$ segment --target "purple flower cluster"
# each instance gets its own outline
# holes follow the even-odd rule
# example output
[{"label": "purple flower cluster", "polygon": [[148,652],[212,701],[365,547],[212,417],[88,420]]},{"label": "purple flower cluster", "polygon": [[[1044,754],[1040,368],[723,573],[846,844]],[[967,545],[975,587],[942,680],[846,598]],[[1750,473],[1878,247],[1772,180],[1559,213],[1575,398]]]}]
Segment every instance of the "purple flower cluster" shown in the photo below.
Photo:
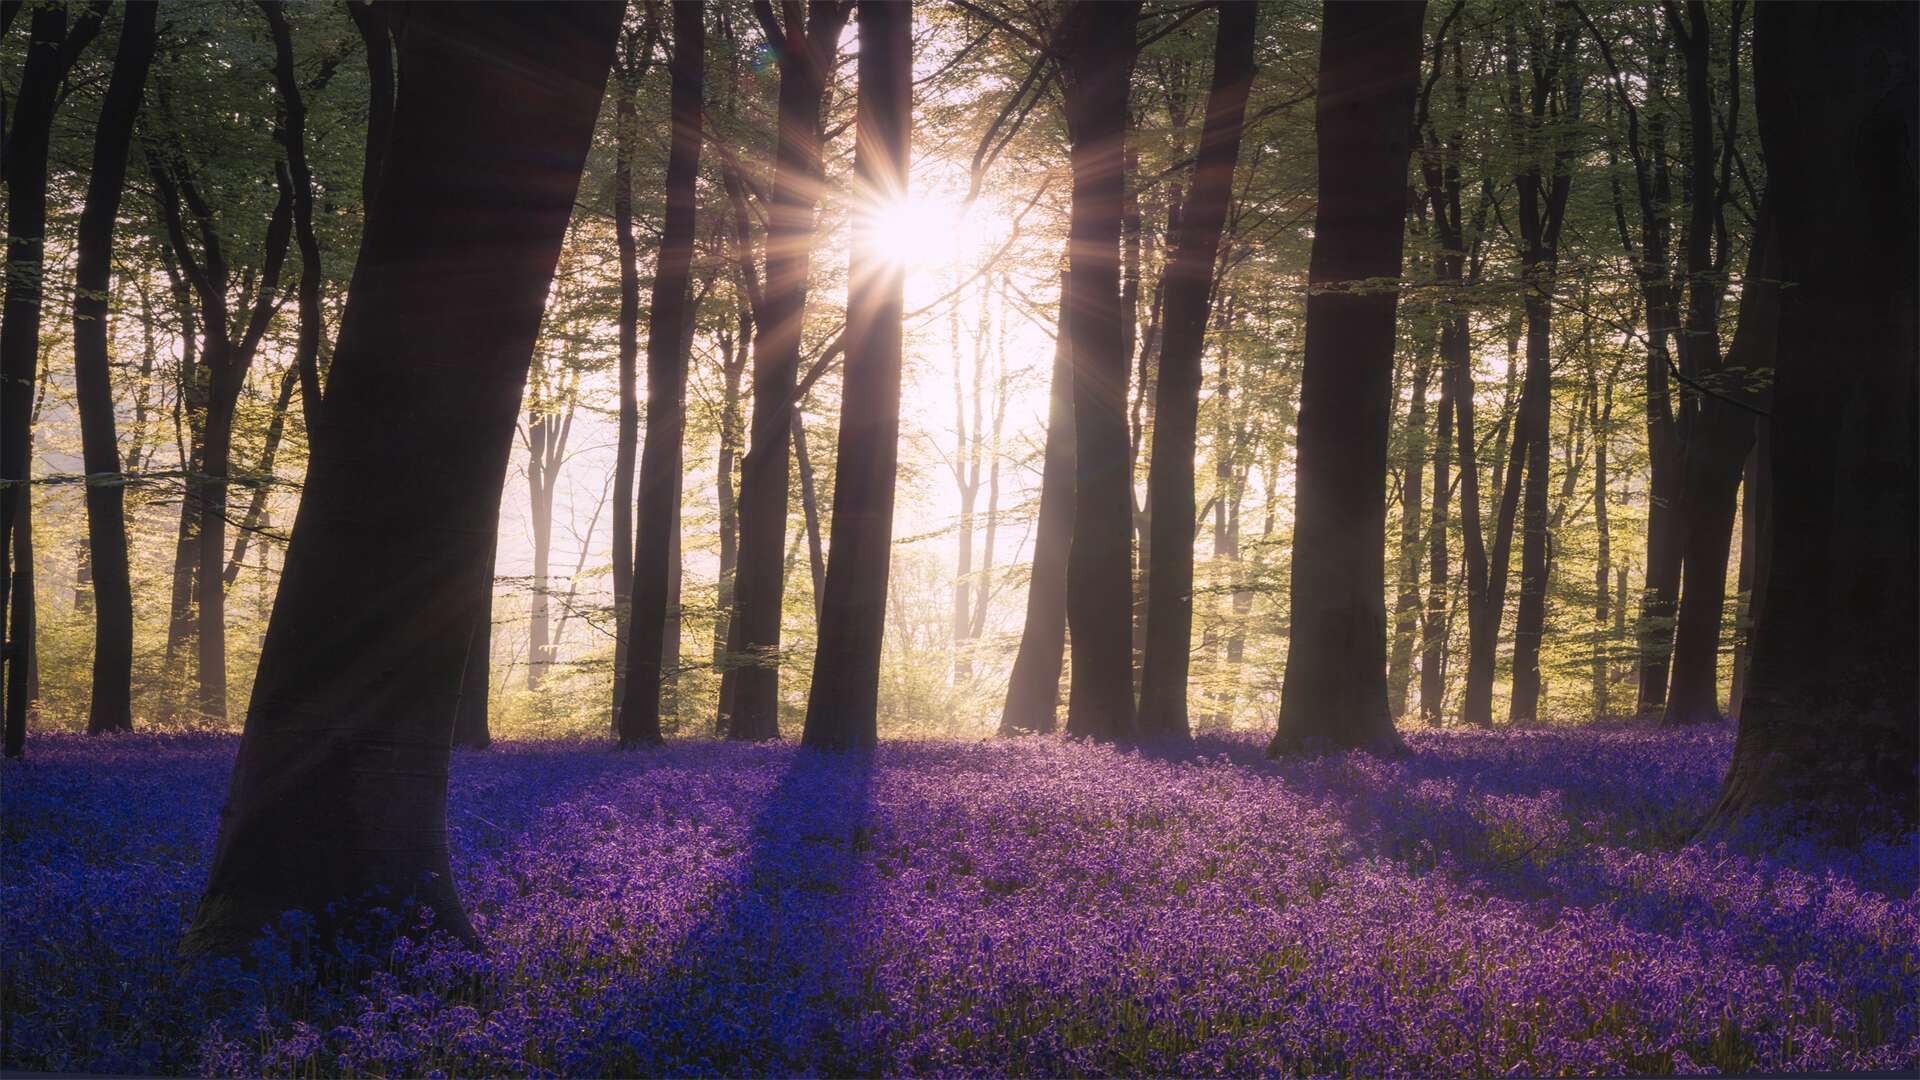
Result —
[{"label": "purple flower cluster", "polygon": [[1713,799],[1731,747],[1729,734],[1635,730],[1415,735],[1405,758],[1342,755],[1269,764],[1255,738],[1203,739],[1193,752],[1170,756],[1043,739],[983,744],[896,743],[868,756],[698,742],[635,755],[550,743],[456,756],[450,804],[456,869],[484,954],[418,935],[374,951],[317,947],[311,920],[294,913],[246,959],[181,965],[172,951],[202,883],[234,743],[212,738],[41,738],[29,760],[0,772],[1,1065],[13,1069],[254,1075],[1067,1074],[1548,1074],[1910,1070],[1920,1067],[1920,872],[1913,835],[1835,852],[1782,832],[1733,846],[1686,843]]}]

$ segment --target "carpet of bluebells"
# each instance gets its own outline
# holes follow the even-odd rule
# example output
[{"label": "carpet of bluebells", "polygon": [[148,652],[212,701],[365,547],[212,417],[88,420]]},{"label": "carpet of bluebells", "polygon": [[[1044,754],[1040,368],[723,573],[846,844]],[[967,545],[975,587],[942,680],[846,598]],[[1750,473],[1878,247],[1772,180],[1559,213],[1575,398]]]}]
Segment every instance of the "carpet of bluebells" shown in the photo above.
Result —
[{"label": "carpet of bluebells", "polygon": [[869,756],[699,742],[636,755],[545,743],[456,755],[450,800],[454,866],[485,952],[406,933],[378,949],[318,944],[310,920],[293,913],[246,958],[182,964],[173,949],[203,880],[235,743],[211,737],[40,738],[0,775],[1,1065],[9,1069],[238,1075],[1079,1074],[1593,1074],[1916,1069],[1920,1064],[1920,896],[1914,836],[1892,837],[1841,853],[1768,829],[1735,846],[1688,844],[1726,768],[1731,734],[1614,730],[1413,736],[1404,758],[1347,754],[1270,764],[1253,736],[1210,738],[1175,756],[1056,741],[890,744]]}]

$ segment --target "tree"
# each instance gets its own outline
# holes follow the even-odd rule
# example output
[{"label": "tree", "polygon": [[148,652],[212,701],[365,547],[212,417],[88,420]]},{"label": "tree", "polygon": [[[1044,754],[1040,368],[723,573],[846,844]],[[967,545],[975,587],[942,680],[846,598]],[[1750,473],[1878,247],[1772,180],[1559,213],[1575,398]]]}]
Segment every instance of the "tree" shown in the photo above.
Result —
[{"label": "tree", "polygon": [[1042,470],[1034,536],[1034,548],[1022,633],[1011,672],[998,734],[1052,733],[1056,726],[1067,621],[1066,571],[1074,524],[1075,448],[1072,341],[1068,321],[1071,276],[1063,273],[1048,398],[1048,419],[1042,455]]},{"label": "tree", "polygon": [[754,320],[751,433],[739,490],[739,546],[729,650],[737,659],[724,675],[722,697],[732,708],[726,724],[730,739],[763,740],[778,737],[778,658],[784,573],[781,557],[787,517],[792,418],[817,207],[822,188],[821,111],[838,40],[852,7],[837,0],[808,0],[804,21],[796,5],[787,3],[784,27],[767,0],[756,0],[753,7],[780,68],[775,156],[768,228],[764,298]]},{"label": "tree", "polygon": [[[1527,723],[1536,719],[1541,686],[1540,647],[1544,627],[1548,576],[1551,390],[1551,316],[1558,271],[1559,243],[1572,181],[1572,161],[1576,150],[1565,123],[1579,118],[1581,81],[1574,54],[1576,38],[1572,28],[1551,20],[1545,25],[1530,20],[1523,31],[1509,23],[1506,44],[1507,113],[1520,163],[1515,174],[1526,335],[1526,369],[1516,425],[1515,445],[1525,441],[1525,457],[1516,455],[1506,483],[1523,489],[1523,532],[1520,593],[1516,613],[1510,722]],[[1521,32],[1524,36],[1525,76],[1522,72]]]},{"label": "tree", "polygon": [[328,903],[413,897],[449,932],[472,939],[449,873],[444,806],[451,728],[470,635],[449,634],[446,624],[469,627],[478,615],[474,582],[485,571],[518,403],[611,60],[620,6],[495,4],[460,8],[430,5],[409,11],[399,53],[406,79],[397,99],[392,139],[346,305],[328,387],[333,437],[315,449],[264,648],[207,887],[182,949],[188,953],[235,951],[289,908],[320,913]]},{"label": "tree", "polygon": [[119,46],[96,131],[91,173],[79,226],[73,307],[76,392],[88,482],[86,494],[89,566],[93,587],[95,643],[88,729],[89,733],[132,730],[131,685],[134,625],[124,506],[125,487],[118,445],[110,369],[107,322],[114,225],[123,192],[134,124],[155,46],[157,18],[155,5],[133,4],[126,8]]},{"label": "tree", "polygon": [[32,10],[27,59],[13,105],[13,122],[6,134],[4,173],[8,194],[4,326],[0,326],[0,617],[8,620],[5,645],[4,755],[22,756],[33,663],[34,603],[30,524],[31,432],[43,288],[49,141],[61,85],[83,49],[99,31],[103,8],[90,7],[70,26],[65,5],[41,5]]},{"label": "tree", "polygon": [[1195,522],[1194,467],[1203,352],[1221,232],[1226,218],[1254,67],[1256,4],[1234,1],[1220,6],[1214,48],[1214,67],[1198,154],[1165,274],[1164,319],[1156,385],[1155,430],[1149,476],[1149,505],[1153,508],[1147,632],[1138,727],[1142,735],[1188,737],[1187,690],[1192,631]]},{"label": "tree", "polygon": [[657,5],[647,4],[645,21],[640,29],[624,28],[614,71],[615,109],[615,172],[613,188],[613,207],[619,278],[616,462],[614,475],[611,550],[613,598],[615,613],[615,650],[611,711],[614,737],[620,737],[620,712],[626,696],[627,660],[631,622],[631,583],[634,557],[633,536],[633,492],[639,432],[637,373],[639,302],[639,273],[633,211],[633,170],[638,140],[636,99],[639,83],[650,62],[658,27]]},{"label": "tree", "polygon": [[1406,209],[1412,109],[1419,79],[1424,0],[1370,4],[1331,0],[1324,7],[1316,118],[1319,199],[1313,232],[1296,466],[1296,519],[1290,590],[1292,618],[1278,727],[1268,753],[1281,755],[1322,739],[1346,747],[1392,748],[1398,741],[1386,703],[1385,496],[1396,307]]},{"label": "tree", "polygon": [[844,393],[837,456],[829,558],[819,615],[816,656],[802,744],[830,748],[865,748],[877,743],[877,695],[885,620],[899,432],[905,269],[883,254],[883,210],[907,199],[912,108],[912,6],[890,0],[861,0],[858,19],[857,126],[855,159],[856,233],[850,262]]},{"label": "tree", "polygon": [[1070,735],[1112,739],[1133,737],[1131,524],[1132,506],[1127,408],[1130,358],[1125,345],[1120,286],[1120,236],[1125,188],[1123,168],[1129,81],[1139,49],[1135,36],[1141,5],[1137,2],[1099,3],[1077,0],[1066,9],[1055,43],[1060,57],[1072,176],[1068,261],[1073,303],[1064,313],[1072,347],[1075,454],[1074,524],[1067,564],[1067,611],[1072,644],[1067,730]]},{"label": "tree", "polygon": [[632,617],[630,622],[626,698],[619,709],[622,748],[659,744],[663,656],[667,619],[678,619],[678,612],[669,607],[675,538],[679,525],[676,509],[680,501],[690,320],[690,278],[695,236],[695,188],[701,147],[705,41],[704,12],[699,0],[677,0],[673,5],[673,57],[670,65],[672,132],[666,179],[667,208],[648,318],[648,400],[646,441],[640,467],[636,554],[632,577]]},{"label": "tree", "polygon": [[1766,4],[1756,9],[1755,74],[1756,106],[1780,251],[1778,358],[1770,420],[1772,512],[1769,591],[1753,635],[1753,653],[1731,770],[1707,828],[1716,832],[1776,806],[1843,838],[1880,825],[1911,829],[1920,800],[1916,716],[1920,710],[1920,499],[1920,394],[1914,357],[1920,349],[1920,190],[1913,159],[1920,141],[1919,10],[1904,4],[1814,5]]}]

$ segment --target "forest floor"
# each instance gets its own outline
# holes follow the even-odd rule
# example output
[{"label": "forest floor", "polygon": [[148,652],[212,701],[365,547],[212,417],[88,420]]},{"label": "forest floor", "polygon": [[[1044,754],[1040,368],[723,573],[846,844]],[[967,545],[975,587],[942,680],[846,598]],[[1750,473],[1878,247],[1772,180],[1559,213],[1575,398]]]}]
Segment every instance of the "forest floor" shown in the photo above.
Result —
[{"label": "forest floor", "polygon": [[1838,853],[1784,835],[1740,849],[1686,843],[1716,794],[1732,733],[1616,729],[1414,736],[1404,759],[1352,755],[1270,764],[1254,736],[1201,739],[1192,753],[1171,757],[1056,741],[889,744],[870,757],[698,742],[635,755],[559,743],[456,754],[449,800],[453,863],[485,953],[424,940],[364,953],[317,949],[305,920],[293,916],[246,961],[180,965],[172,951],[203,881],[235,741],[208,737],[40,738],[0,775],[0,964],[5,970],[0,1066],[102,1073],[341,1074],[1527,1074],[1911,1070],[1920,1065],[1920,874],[1912,835]]}]

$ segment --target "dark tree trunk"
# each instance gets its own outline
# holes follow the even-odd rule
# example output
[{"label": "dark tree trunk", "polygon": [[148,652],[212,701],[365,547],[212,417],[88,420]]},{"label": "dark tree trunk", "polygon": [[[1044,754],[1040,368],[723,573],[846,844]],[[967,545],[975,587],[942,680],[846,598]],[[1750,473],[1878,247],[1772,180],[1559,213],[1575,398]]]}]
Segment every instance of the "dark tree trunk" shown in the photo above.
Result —
[{"label": "dark tree trunk", "polygon": [[1128,84],[1138,51],[1135,35],[1141,5],[1137,2],[1098,3],[1078,0],[1067,8],[1059,38],[1073,180],[1069,226],[1069,271],[1074,302],[1066,314],[1072,345],[1076,454],[1073,533],[1067,565],[1067,610],[1072,642],[1067,733],[1108,739],[1133,737],[1131,524],[1132,502],[1127,404],[1130,373],[1120,292],[1120,230],[1125,191],[1123,157],[1128,109]]},{"label": "dark tree trunk", "polygon": [[1732,767],[1708,829],[1718,830],[1777,805],[1844,839],[1881,826],[1911,829],[1920,800],[1916,779],[1920,673],[1920,509],[1916,441],[1920,439],[1920,394],[1914,357],[1920,349],[1920,226],[1913,149],[1920,140],[1920,90],[1915,87],[1920,10],[1905,4],[1813,5],[1765,4],[1757,8],[1755,38],[1757,109],[1780,252],[1778,361],[1771,413],[1773,522],[1768,592],[1754,635],[1754,650]]},{"label": "dark tree trunk", "polygon": [[822,173],[820,114],[838,39],[850,10],[834,0],[808,0],[804,27],[789,3],[786,27],[773,25],[770,8],[763,8],[768,41],[780,66],[774,176],[767,239],[765,313],[756,319],[752,381],[754,402],[749,447],[743,460],[739,508],[740,544],[730,636],[734,663],[723,677],[722,699],[731,705],[727,737],[742,740],[777,739],[780,626],[785,582],[782,555],[789,505],[789,451],[802,330]]},{"label": "dark tree trunk", "polygon": [[49,142],[61,85],[84,46],[97,34],[104,8],[90,7],[70,28],[65,5],[40,5],[32,10],[25,66],[12,105],[12,127],[6,134],[6,161],[0,164],[8,190],[4,324],[0,326],[0,615],[10,626],[0,658],[5,660],[4,754],[16,758],[23,753],[32,664],[34,621],[30,525],[31,432],[42,304]]},{"label": "dark tree trunk", "polygon": [[1682,534],[1683,587],[1675,625],[1671,683],[1663,723],[1671,727],[1720,721],[1718,663],[1727,576],[1741,478],[1755,438],[1755,416],[1748,406],[1748,383],[1771,372],[1774,366],[1779,325],[1779,263],[1772,235],[1772,206],[1763,204],[1749,253],[1736,331],[1724,362],[1702,367],[1700,378],[1714,389],[1714,396],[1702,395],[1682,457],[1681,493],[1685,519]]},{"label": "dark tree trunk", "polygon": [[618,265],[619,309],[617,319],[618,359],[618,407],[611,535],[612,584],[615,613],[615,646],[611,710],[614,737],[622,736],[621,713],[626,694],[631,620],[635,470],[639,438],[637,369],[639,302],[639,275],[633,213],[633,170],[637,138],[636,117],[637,74],[646,57],[633,55],[636,43],[625,40],[615,71],[615,167],[613,209]]},{"label": "dark tree trunk", "polygon": [[1590,416],[1595,443],[1593,484],[1596,538],[1594,647],[1591,672],[1592,716],[1600,719],[1608,714],[1612,643],[1607,638],[1613,614],[1611,610],[1612,564],[1610,517],[1609,459],[1610,425],[1613,403],[1614,378],[1610,375],[1605,385],[1605,402],[1601,401],[1600,388],[1590,372],[1589,380]]},{"label": "dark tree trunk", "polygon": [[1569,28],[1529,26],[1525,36],[1525,76],[1517,31],[1510,26],[1507,42],[1508,109],[1515,142],[1532,151],[1514,176],[1525,288],[1526,368],[1515,433],[1516,446],[1525,442],[1526,456],[1515,455],[1507,486],[1523,489],[1523,532],[1520,589],[1516,615],[1509,721],[1522,724],[1536,721],[1542,682],[1539,661],[1550,572],[1548,495],[1551,481],[1551,315],[1558,270],[1558,243],[1571,187],[1572,145],[1560,125],[1580,115],[1580,76],[1574,62],[1575,37]]},{"label": "dark tree trunk", "polygon": [[[1504,613],[1507,581],[1511,562],[1511,544],[1519,503],[1520,485],[1509,483],[1501,493],[1495,511],[1493,542],[1487,545],[1481,523],[1473,381],[1470,362],[1463,361],[1456,369],[1455,402],[1458,450],[1461,466],[1461,507],[1467,581],[1468,619],[1468,655],[1461,709],[1461,721],[1471,727],[1492,727],[1492,699],[1500,624]],[[1510,449],[1509,473],[1517,472],[1526,450],[1526,438],[1516,437]],[[1465,352],[1465,332],[1456,347]]]},{"label": "dark tree trunk", "polygon": [[1232,181],[1244,125],[1244,112],[1254,72],[1255,3],[1229,3],[1220,7],[1214,47],[1214,70],[1194,173],[1164,274],[1164,337],[1160,346],[1149,489],[1152,564],[1148,576],[1148,616],[1138,728],[1141,736],[1187,738],[1190,733],[1187,699],[1192,622],[1195,523],[1194,466],[1203,353],[1220,238],[1232,195]]},{"label": "dark tree trunk", "polygon": [[[830,748],[869,748],[877,742],[877,697],[888,582],[899,433],[904,269],[884,257],[876,214],[857,216],[850,264],[844,399],[839,433],[831,530],[832,544],[818,622],[817,648],[802,744]],[[882,203],[905,200],[908,188],[912,87],[912,6],[890,0],[862,0],[858,21],[856,187]]]},{"label": "dark tree trunk", "polygon": [[156,6],[136,3],[126,9],[118,51],[98,123],[85,204],[79,224],[73,307],[76,393],[87,475],[88,564],[91,575],[95,637],[88,732],[131,731],[131,687],[133,616],[124,507],[124,486],[118,449],[109,360],[107,325],[113,230],[124,186],[133,129],[156,40]]},{"label": "dark tree trunk", "polygon": [[716,467],[716,501],[718,510],[719,562],[716,583],[716,610],[713,643],[713,664],[722,681],[716,719],[716,733],[725,734],[732,709],[729,691],[736,684],[727,676],[730,651],[738,646],[731,636],[738,540],[735,488],[735,466],[742,424],[740,413],[740,388],[753,326],[745,301],[741,302],[738,323],[737,350],[722,338],[723,384],[720,417],[720,445]]},{"label": "dark tree trunk", "polygon": [[1067,617],[1066,571],[1074,524],[1075,450],[1072,341],[1069,321],[1071,276],[1062,275],[1049,398],[1048,423],[1045,439],[1032,564],[1023,629],[1011,674],[999,732],[1002,736],[1026,733],[1051,733],[1056,729]]},{"label": "dark tree trunk", "polygon": [[666,178],[666,212],[648,319],[648,400],[646,441],[640,465],[636,554],[632,577],[632,614],[625,700],[620,709],[620,746],[628,749],[662,743],[660,713],[667,620],[679,618],[669,603],[682,464],[689,337],[690,276],[695,236],[695,190],[701,146],[705,40],[703,7],[697,0],[676,0],[673,4],[673,57],[670,63],[672,134]]},{"label": "dark tree trunk", "polygon": [[618,4],[577,5],[424,5],[410,12],[400,52],[406,80],[396,108],[394,135],[350,290],[329,382],[334,437],[315,448],[267,636],[206,892],[182,948],[187,953],[236,951],[289,908],[319,914],[329,903],[415,899],[448,932],[473,938],[451,881],[445,832],[445,796],[451,729],[471,636],[447,633],[447,622],[470,627],[480,614],[475,582],[485,576],[521,391],[591,135],[621,13]]},{"label": "dark tree trunk", "polygon": [[1331,0],[1325,5],[1316,108],[1319,200],[1314,228],[1296,464],[1295,534],[1290,589],[1292,618],[1278,725],[1268,753],[1280,755],[1323,741],[1341,746],[1386,749],[1399,745],[1386,699],[1385,500],[1397,290],[1376,283],[1399,278],[1406,211],[1412,108],[1419,78],[1424,2],[1365,3]]}]

